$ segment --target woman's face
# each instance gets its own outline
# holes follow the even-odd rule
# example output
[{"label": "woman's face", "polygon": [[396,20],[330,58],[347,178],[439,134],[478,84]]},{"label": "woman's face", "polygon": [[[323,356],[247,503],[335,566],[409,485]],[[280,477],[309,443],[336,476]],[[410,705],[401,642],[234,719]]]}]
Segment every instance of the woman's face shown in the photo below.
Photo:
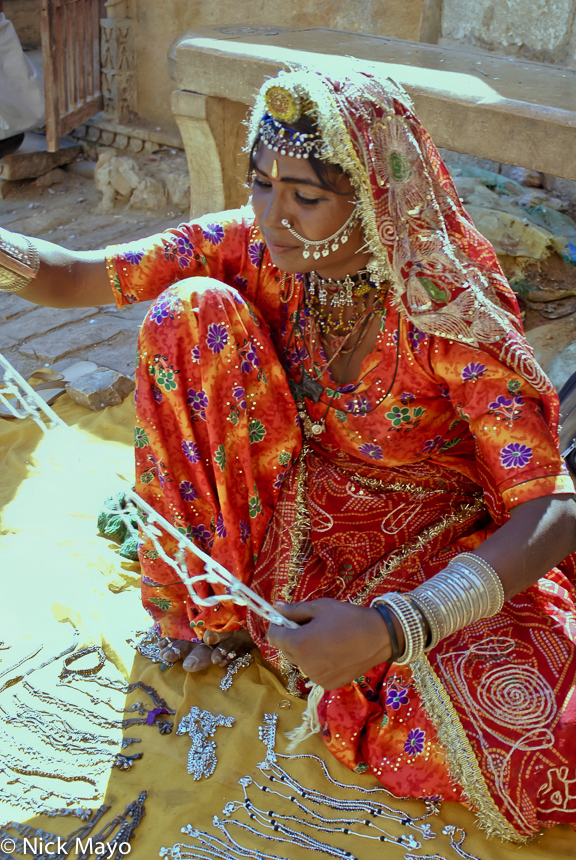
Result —
[{"label": "woman's face", "polygon": [[[316,271],[324,278],[342,279],[348,274],[353,275],[369,261],[371,255],[360,250],[365,243],[360,225],[356,223],[346,243],[317,261],[312,255],[314,249],[310,249],[310,256],[305,259],[302,255],[305,246],[292,235],[282,221],[286,219],[297,234],[311,240],[322,240],[332,235],[347,221],[354,208],[354,192],[347,176],[340,174],[334,185],[336,191],[325,190],[307,159],[298,159],[277,153],[260,144],[254,159],[254,175],[252,193],[252,205],[273,262],[285,273]],[[277,161],[277,177],[273,180],[274,166]]]}]

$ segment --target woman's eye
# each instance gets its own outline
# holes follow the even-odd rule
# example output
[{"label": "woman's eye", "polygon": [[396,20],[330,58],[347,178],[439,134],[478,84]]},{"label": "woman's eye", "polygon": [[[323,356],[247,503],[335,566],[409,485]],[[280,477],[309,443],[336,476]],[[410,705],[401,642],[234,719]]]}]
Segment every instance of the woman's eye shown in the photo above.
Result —
[{"label": "woman's eye", "polygon": [[260,178],[256,175],[252,175],[252,182],[254,186],[261,188],[269,188],[271,187],[271,183],[265,181]]},{"label": "woman's eye", "polygon": [[299,203],[306,205],[314,205],[319,202],[319,198],[309,198],[302,195],[298,192],[296,192],[295,195]]}]

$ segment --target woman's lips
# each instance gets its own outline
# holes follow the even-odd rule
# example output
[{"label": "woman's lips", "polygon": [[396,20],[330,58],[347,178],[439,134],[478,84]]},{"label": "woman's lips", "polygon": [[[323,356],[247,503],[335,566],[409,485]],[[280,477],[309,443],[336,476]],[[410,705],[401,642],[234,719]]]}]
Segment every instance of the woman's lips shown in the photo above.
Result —
[{"label": "woman's lips", "polygon": [[271,253],[278,254],[289,252],[289,251],[298,250],[298,246],[290,246],[274,242],[270,240],[266,240],[267,247]]}]

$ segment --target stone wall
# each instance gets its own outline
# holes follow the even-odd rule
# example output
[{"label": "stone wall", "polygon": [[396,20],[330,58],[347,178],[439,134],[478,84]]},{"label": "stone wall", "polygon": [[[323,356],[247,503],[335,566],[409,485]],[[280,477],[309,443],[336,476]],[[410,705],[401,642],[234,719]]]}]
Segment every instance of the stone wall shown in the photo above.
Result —
[{"label": "stone wall", "polygon": [[549,63],[576,65],[576,0],[442,0],[441,43],[469,44],[501,54],[521,57],[526,59]]},{"label": "stone wall", "polygon": [[415,41],[438,42],[442,0],[348,0],[336,3],[330,0],[253,0],[249,3],[244,0],[173,0],[132,0],[136,20],[135,37],[137,81],[137,111],[141,116],[165,128],[176,128],[170,109],[170,95],[174,87],[168,75],[166,58],[168,49],[174,39],[197,26],[223,26],[297,28],[321,26],[341,30],[383,35]]},{"label": "stone wall", "polygon": [[4,13],[14,26],[21,42],[24,47],[38,47],[41,41],[40,28],[40,0],[3,0]]}]

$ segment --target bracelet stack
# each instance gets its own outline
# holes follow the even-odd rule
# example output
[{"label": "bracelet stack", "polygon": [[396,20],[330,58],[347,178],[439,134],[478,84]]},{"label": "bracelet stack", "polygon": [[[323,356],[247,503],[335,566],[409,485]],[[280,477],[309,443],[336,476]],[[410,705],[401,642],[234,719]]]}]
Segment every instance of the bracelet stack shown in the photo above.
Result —
[{"label": "bracelet stack", "polygon": [[7,231],[0,227],[0,291],[13,292],[20,292],[38,273],[40,263],[38,251],[33,242],[27,237]]},{"label": "bracelet stack", "polygon": [[[445,569],[407,594],[392,592],[376,598],[371,605],[379,610],[387,626],[392,648],[390,661],[402,665],[422,656],[424,652],[433,648],[444,638],[481,619],[493,616],[501,610],[504,602],[504,591],[499,577],[492,567],[480,557],[471,553],[462,553],[452,560]],[[390,629],[393,625],[388,609],[392,611],[401,624],[404,634],[405,646],[403,654],[398,655],[398,643],[396,633],[392,636]]]}]

